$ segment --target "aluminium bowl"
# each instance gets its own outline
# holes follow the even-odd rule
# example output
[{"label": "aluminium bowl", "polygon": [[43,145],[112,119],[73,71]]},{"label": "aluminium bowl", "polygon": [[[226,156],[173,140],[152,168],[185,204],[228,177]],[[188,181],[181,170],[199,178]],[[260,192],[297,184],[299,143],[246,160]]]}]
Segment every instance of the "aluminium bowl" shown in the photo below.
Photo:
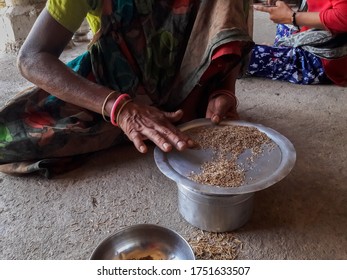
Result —
[{"label": "aluminium bowl", "polygon": [[[263,125],[251,123],[243,121],[234,121],[226,120],[220,123],[220,126],[230,126],[237,125],[254,127],[267,135],[274,142],[271,144],[264,144],[262,148],[263,152],[252,161],[248,160],[252,154],[252,151],[248,149],[238,157],[237,163],[242,166],[245,172],[245,180],[244,184],[238,187],[224,187],[201,184],[193,181],[189,178],[192,173],[199,174],[203,163],[210,161],[213,157],[213,151],[201,149],[198,150],[190,149],[181,152],[174,150],[166,154],[156,147],[154,151],[154,157],[158,168],[165,175],[176,182],[178,189],[178,209],[183,218],[192,225],[206,231],[215,232],[221,232],[232,231],[245,225],[252,215],[254,196],[255,192],[260,191],[275,184],[288,175],[295,163],[296,157],[296,152],[291,142],[285,137],[276,131]],[[198,119],[179,126],[182,131],[203,127],[214,127],[210,120],[206,119]]]},{"label": "aluminium bowl", "polygon": [[103,240],[93,252],[90,258],[92,260],[194,260],[195,258],[194,253],[188,242],[183,237],[173,230],[161,226],[150,224],[139,224],[124,228]]}]

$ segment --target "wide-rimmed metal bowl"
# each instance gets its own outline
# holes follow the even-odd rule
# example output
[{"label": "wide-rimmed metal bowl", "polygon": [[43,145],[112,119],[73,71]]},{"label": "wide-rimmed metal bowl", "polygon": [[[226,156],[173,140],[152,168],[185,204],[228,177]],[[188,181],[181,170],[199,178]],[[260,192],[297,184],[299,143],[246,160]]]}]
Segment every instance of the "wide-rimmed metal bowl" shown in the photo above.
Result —
[{"label": "wide-rimmed metal bowl", "polygon": [[[253,207],[253,197],[255,192],[262,190],[271,186],[278,182],[288,175],[295,163],[296,159],[296,153],[293,145],[288,139],[276,131],[272,129],[259,124],[250,123],[245,121],[234,121],[226,120],[220,123],[221,126],[230,126],[237,125],[254,127],[267,135],[274,142],[271,144],[264,144],[262,154],[250,162],[249,158],[252,154],[252,150],[247,150],[238,157],[237,163],[241,165],[245,171],[245,180],[244,184],[238,187],[223,187],[201,184],[194,181],[189,178],[192,173],[199,174],[203,163],[211,160],[213,156],[213,150],[199,150],[189,149],[182,152],[175,150],[169,153],[162,152],[159,148],[155,148],[154,153],[155,161],[160,171],[169,178],[175,181],[178,187],[178,204],[181,215],[191,224],[205,230],[217,232],[230,231],[240,227],[246,223],[251,215]],[[180,126],[181,131],[185,131],[199,127],[215,127],[209,119],[199,119],[184,124]]]},{"label": "wide-rimmed metal bowl", "polygon": [[194,253],[188,242],[183,237],[173,230],[161,226],[150,224],[139,224],[124,228],[102,241],[94,251],[91,256],[90,260],[194,260],[195,258]]}]

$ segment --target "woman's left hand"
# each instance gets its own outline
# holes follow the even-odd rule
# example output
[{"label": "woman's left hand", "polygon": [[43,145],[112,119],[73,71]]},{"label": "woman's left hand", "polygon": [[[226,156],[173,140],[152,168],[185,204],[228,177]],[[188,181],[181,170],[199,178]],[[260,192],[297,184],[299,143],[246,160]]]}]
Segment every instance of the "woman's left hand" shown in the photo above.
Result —
[{"label": "woman's left hand", "polygon": [[222,120],[226,118],[237,119],[239,118],[236,110],[237,103],[236,98],[232,98],[231,96],[224,94],[219,94],[209,100],[206,112],[206,118],[210,118],[213,123],[217,124],[221,122]]}]

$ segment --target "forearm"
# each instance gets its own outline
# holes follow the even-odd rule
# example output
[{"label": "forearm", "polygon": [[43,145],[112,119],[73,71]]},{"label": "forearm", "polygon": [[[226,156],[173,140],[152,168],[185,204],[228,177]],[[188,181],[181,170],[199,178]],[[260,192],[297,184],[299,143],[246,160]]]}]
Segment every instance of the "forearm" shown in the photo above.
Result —
[{"label": "forearm", "polygon": [[[306,26],[310,28],[325,29],[327,28],[323,25],[323,24],[320,19],[319,12],[297,12],[295,17],[297,25],[300,26]],[[289,20],[292,21],[292,20],[293,19]]]},{"label": "forearm", "polygon": [[[274,23],[281,24],[293,24],[293,15],[294,11],[287,5],[282,1],[276,1],[276,6],[268,7],[261,5],[253,5],[256,10],[268,13],[270,18]],[[327,29],[321,21],[319,12],[296,12],[295,19],[297,26],[306,26],[310,28]]]},{"label": "forearm", "polygon": [[230,73],[226,78],[222,84],[223,89],[229,90],[230,91],[234,93],[235,93],[235,89],[236,81],[240,73],[241,65],[240,63],[234,67],[231,71]]},{"label": "forearm", "polygon": [[[78,75],[65,65],[59,58],[65,47],[71,39],[73,33],[60,24],[44,9],[36,21],[21,49],[18,56],[18,67],[24,77],[39,87],[62,100],[95,112],[101,113],[103,103],[106,97],[112,90],[102,86],[91,82],[84,78]],[[118,95],[113,95],[106,105],[106,114],[109,115],[112,106]]]},{"label": "forearm", "polygon": [[[110,89],[92,82],[83,77],[80,76],[67,67],[67,66],[54,55],[47,53],[35,53],[33,54],[20,55],[18,61],[19,61],[18,66],[23,76],[31,82],[53,95],[62,100],[98,113],[101,113],[102,103],[111,90]],[[112,98],[111,98],[106,107],[106,112],[108,116],[112,106]],[[113,98],[117,98],[116,94]]]}]

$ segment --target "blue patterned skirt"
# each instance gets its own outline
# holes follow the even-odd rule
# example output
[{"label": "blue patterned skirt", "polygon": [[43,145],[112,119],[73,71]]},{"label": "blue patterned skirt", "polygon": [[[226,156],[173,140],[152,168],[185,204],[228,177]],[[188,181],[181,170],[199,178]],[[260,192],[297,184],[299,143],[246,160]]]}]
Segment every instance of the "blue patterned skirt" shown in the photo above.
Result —
[{"label": "blue patterned skirt", "polygon": [[273,46],[261,45],[255,45],[252,52],[248,69],[248,75],[269,78],[273,80],[279,80],[286,81],[297,84],[312,84],[325,83],[329,82],[324,70],[321,59],[313,54],[299,47],[278,47],[276,43],[280,38],[292,35],[294,31],[287,26],[282,24],[277,25],[277,30],[274,44]]}]

